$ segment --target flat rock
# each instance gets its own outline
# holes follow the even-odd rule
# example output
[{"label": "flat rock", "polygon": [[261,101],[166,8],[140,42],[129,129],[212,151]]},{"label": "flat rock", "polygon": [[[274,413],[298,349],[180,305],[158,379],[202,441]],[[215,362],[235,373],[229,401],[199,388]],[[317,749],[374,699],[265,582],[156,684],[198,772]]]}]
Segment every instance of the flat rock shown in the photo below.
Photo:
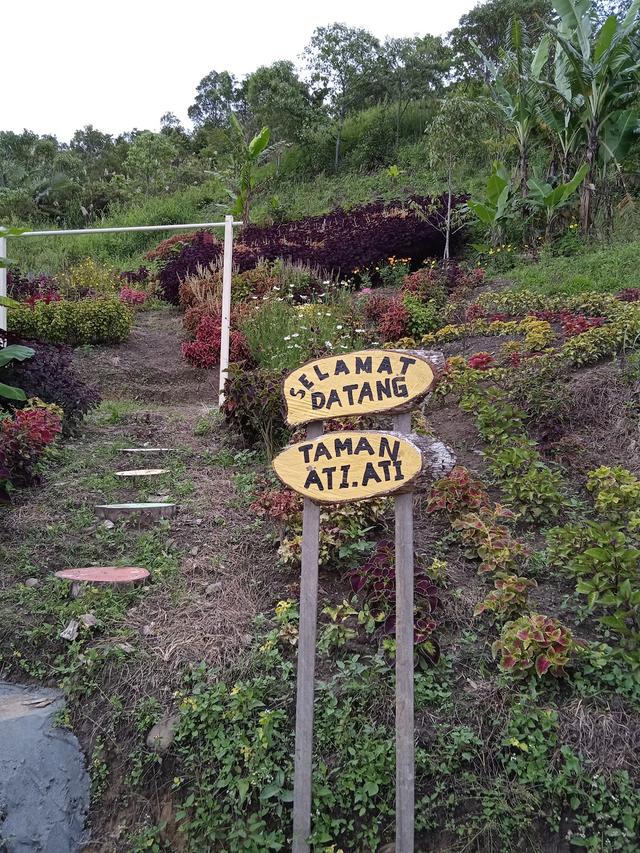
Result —
[{"label": "flat rock", "polygon": [[33,853],[40,850],[49,853],[78,853],[88,841],[85,823],[89,802],[90,782],[79,745],[74,735],[66,729],[56,727],[55,718],[64,706],[63,693],[43,688],[31,688],[0,682],[0,849],[13,853]]},{"label": "flat rock", "polygon": [[122,478],[153,477],[159,476],[168,473],[170,469],[159,468],[154,469],[136,469],[116,472],[115,476]]},{"label": "flat rock", "polygon": [[55,573],[56,577],[75,582],[84,582],[93,584],[124,585],[134,584],[145,580],[149,577],[149,573],[146,569],[138,567],[86,567],[62,570]]},{"label": "flat rock", "polygon": [[151,519],[156,519],[172,517],[175,513],[177,508],[175,504],[166,502],[143,502],[139,503],[121,503],[100,505],[96,505],[94,509],[98,517],[106,519],[112,523],[121,519],[133,516]]},{"label": "flat rock", "polygon": [[179,714],[173,714],[162,719],[152,727],[147,736],[146,742],[148,747],[158,753],[163,753],[167,751],[173,742],[180,719]]}]

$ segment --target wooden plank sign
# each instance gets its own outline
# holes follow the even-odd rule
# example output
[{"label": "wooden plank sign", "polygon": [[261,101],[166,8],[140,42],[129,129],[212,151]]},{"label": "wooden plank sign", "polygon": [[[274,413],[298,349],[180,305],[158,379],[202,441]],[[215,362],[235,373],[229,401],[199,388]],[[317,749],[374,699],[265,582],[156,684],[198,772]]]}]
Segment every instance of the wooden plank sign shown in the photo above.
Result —
[{"label": "wooden plank sign", "polygon": [[[289,425],[307,424],[307,438],[283,450],[273,461],[273,469],[282,482],[304,497],[297,682],[292,853],[309,853],[309,838],[311,829],[315,646],[316,642],[320,504],[339,504],[396,493],[396,528],[396,851],[406,853],[413,850],[414,825],[413,576],[413,503],[412,486],[422,469],[422,451],[407,436],[411,428],[411,411],[432,387],[436,375],[425,354],[411,351],[368,350],[314,360],[292,372],[283,383]],[[323,420],[350,416],[394,413],[394,431],[340,431],[323,434]]]},{"label": "wooden plank sign", "polygon": [[434,371],[429,362],[418,353],[407,351],[377,350],[365,350],[341,355],[330,356],[307,363],[290,374],[284,381],[284,393],[287,409],[287,422],[293,426],[321,420],[357,415],[406,411],[427,394],[434,381]]},{"label": "wooden plank sign", "polygon": [[274,471],[282,482],[300,494],[318,503],[347,503],[406,490],[422,470],[422,454],[418,447],[402,435],[390,432],[364,431],[340,431],[326,434],[318,438],[290,445],[273,460]]}]

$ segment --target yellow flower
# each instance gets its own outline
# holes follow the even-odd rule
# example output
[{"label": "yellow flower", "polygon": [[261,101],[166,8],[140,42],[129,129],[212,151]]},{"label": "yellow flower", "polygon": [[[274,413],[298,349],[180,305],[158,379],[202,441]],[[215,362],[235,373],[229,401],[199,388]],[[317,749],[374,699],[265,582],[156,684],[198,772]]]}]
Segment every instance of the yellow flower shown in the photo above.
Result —
[{"label": "yellow flower", "polygon": [[240,688],[238,685],[234,685],[230,692],[230,695],[236,695],[240,692]]}]

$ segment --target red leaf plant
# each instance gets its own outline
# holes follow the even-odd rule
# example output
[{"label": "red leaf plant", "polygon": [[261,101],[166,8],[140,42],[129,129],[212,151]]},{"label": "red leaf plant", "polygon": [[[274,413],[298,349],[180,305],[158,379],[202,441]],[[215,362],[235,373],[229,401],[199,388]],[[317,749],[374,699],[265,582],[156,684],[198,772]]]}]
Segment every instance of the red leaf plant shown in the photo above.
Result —
[{"label": "red leaf plant", "polygon": [[489,352],[480,352],[471,356],[467,361],[468,367],[478,370],[485,370],[490,368],[494,363],[494,358]]},{"label": "red leaf plant", "polygon": [[500,638],[493,643],[492,650],[494,658],[500,655],[499,667],[501,671],[521,677],[526,675],[533,668],[539,677],[549,673],[557,677],[565,676],[565,667],[570,664],[574,656],[586,648],[587,642],[573,638],[572,631],[554,619],[541,614],[531,613],[504,625]]}]

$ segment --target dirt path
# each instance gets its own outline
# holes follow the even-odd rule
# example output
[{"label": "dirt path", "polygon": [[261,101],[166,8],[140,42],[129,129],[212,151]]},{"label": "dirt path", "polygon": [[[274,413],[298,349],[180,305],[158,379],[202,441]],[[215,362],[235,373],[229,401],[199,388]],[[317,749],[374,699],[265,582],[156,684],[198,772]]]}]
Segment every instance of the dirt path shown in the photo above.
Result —
[{"label": "dirt path", "polygon": [[180,346],[182,339],[182,312],[175,308],[167,308],[162,310],[140,311],[136,317],[136,324],[128,341],[121,345],[106,347],[94,347],[78,350],[76,354],[76,361],[79,369],[88,380],[98,384],[104,398],[123,399],[171,403],[180,402],[212,402],[216,400],[217,375],[216,370],[201,370],[190,367],[182,356]]},{"label": "dirt path", "polygon": [[[135,722],[151,701],[166,714],[175,709],[174,692],[182,686],[186,668],[202,663],[224,667],[234,663],[252,640],[254,616],[290,593],[291,574],[277,567],[274,549],[264,540],[268,533],[249,508],[261,468],[253,454],[240,453],[229,443],[217,410],[210,405],[215,399],[215,371],[193,371],[180,356],[180,315],[172,311],[141,313],[129,342],[119,347],[95,348],[76,353],[79,369],[103,392],[103,405],[84,422],[81,435],[65,444],[47,469],[42,485],[20,492],[0,518],[0,675],[11,682],[63,685],[69,698],[68,720],[91,767],[97,753],[108,772],[90,815],[92,837],[102,839],[86,850],[123,851],[122,826],[145,822],[150,808],[144,795],[133,799],[125,778],[133,752],[145,756],[146,726]],[[141,565],[151,572],[151,582],[128,598],[102,598],[87,590],[75,600],[53,575],[59,569],[88,565]],[[176,503],[179,511],[171,520],[139,526],[134,520],[107,524],[94,516],[96,503],[165,500]],[[149,483],[122,482],[113,475],[120,469],[150,466],[168,467],[168,473]],[[97,626],[82,631],[73,645],[59,636],[70,619],[89,613],[96,616]],[[173,449],[152,462],[122,454],[122,448],[147,444]],[[96,659],[96,681],[89,679],[85,666]],[[158,768],[152,760],[145,783]],[[153,797],[171,796],[161,786]]]}]

